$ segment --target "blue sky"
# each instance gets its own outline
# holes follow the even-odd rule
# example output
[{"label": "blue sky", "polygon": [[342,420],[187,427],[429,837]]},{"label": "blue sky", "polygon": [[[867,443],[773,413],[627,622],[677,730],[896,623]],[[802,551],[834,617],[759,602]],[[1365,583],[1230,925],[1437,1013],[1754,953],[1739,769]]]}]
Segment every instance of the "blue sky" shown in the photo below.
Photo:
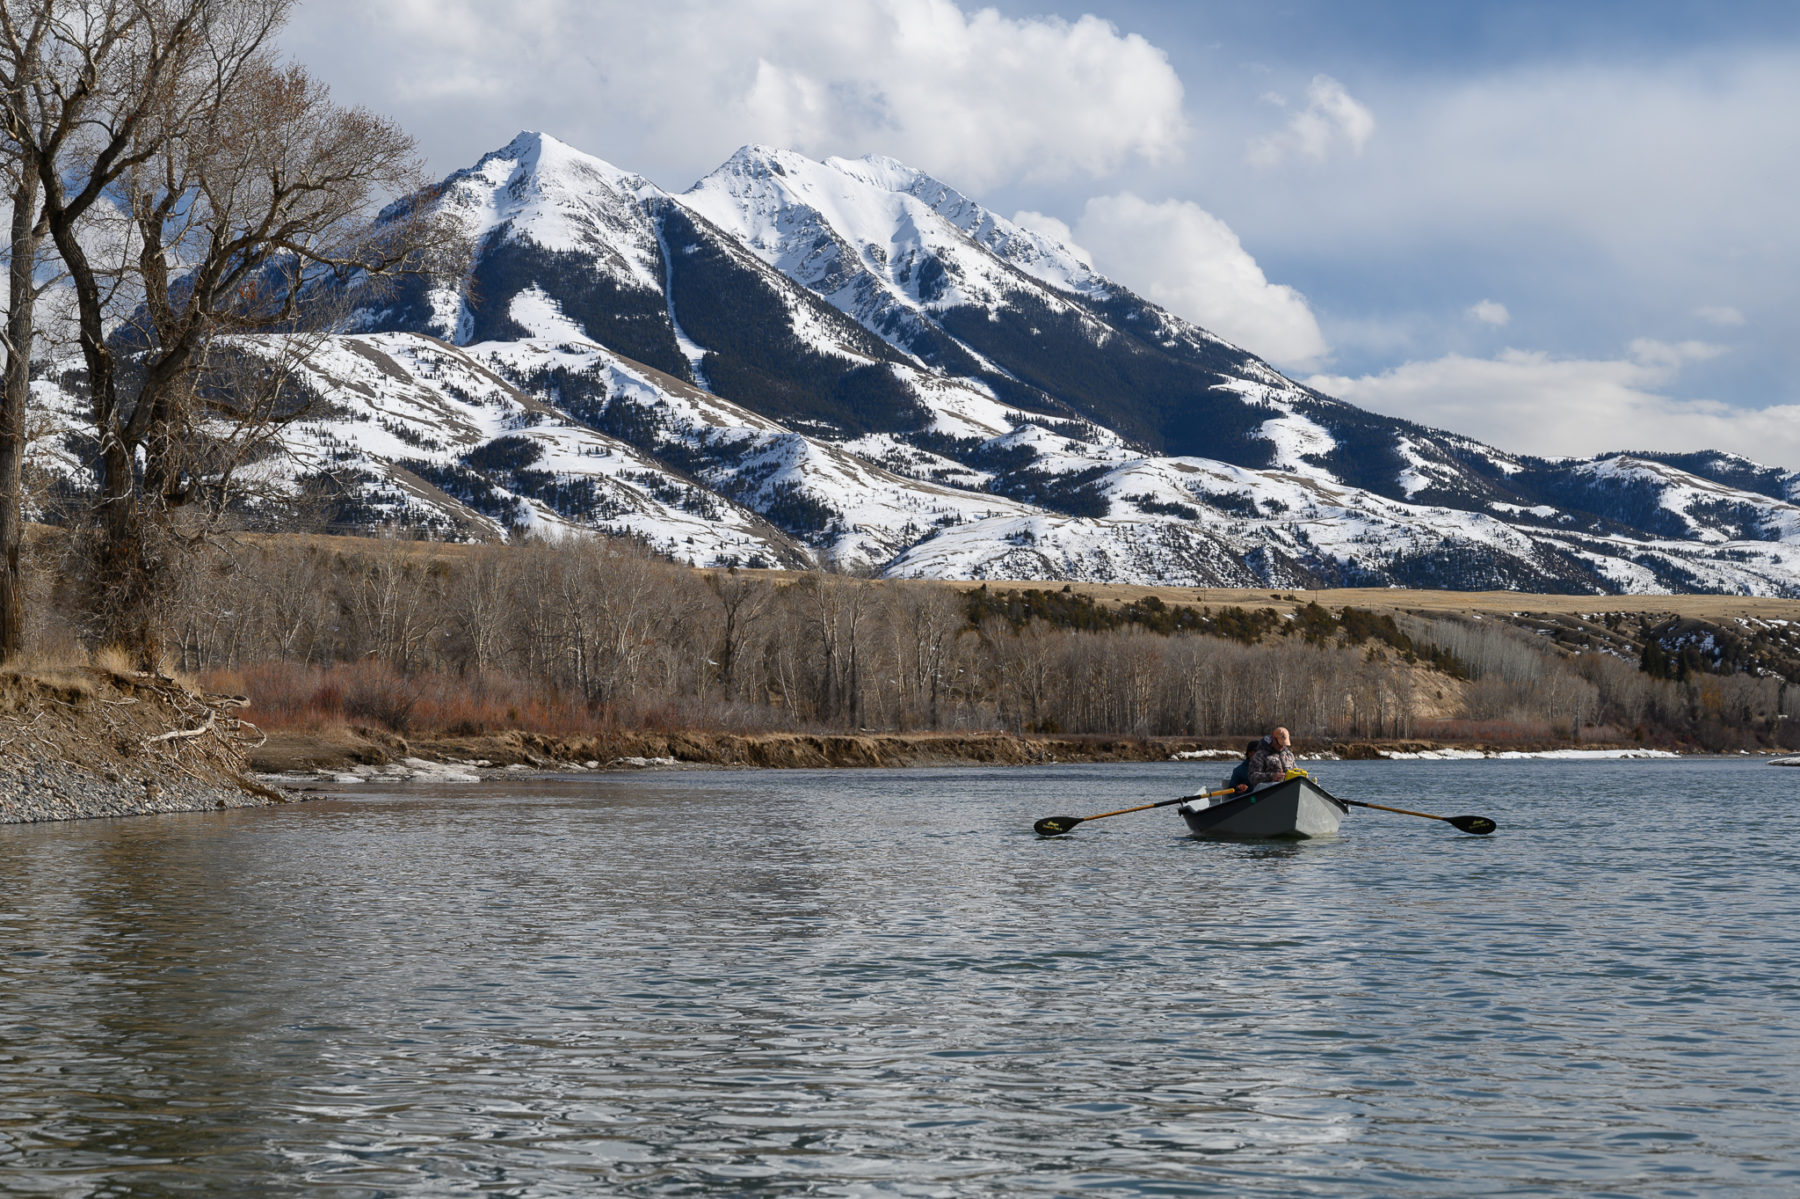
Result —
[{"label": "blue sky", "polygon": [[348,100],[392,114],[414,131],[438,173],[465,165],[525,127],[541,129],[678,191],[750,140],[816,154],[888,153],[1082,247],[1102,271],[1350,401],[1540,454],[1716,446],[1800,470],[1800,128],[1800,5],[1727,3],[1242,0],[1209,3],[905,0],[668,0],[656,6],[600,0],[310,0],[299,8],[287,45]]},{"label": "blue sky", "polygon": [[1800,35],[1800,8],[1786,2],[1731,3],[1726,0],[1355,0],[1236,0],[1196,3],[1137,0],[1102,5],[1024,4],[1008,1],[993,6],[1016,16],[1049,11],[1069,17],[1095,11],[1130,29],[1159,31],[1158,43],[1178,59],[1213,44],[1232,45],[1269,63],[1302,60],[1348,73],[1361,68],[1451,75],[1549,59],[1578,60],[1650,58],[1685,52],[1698,44],[1754,44]]}]

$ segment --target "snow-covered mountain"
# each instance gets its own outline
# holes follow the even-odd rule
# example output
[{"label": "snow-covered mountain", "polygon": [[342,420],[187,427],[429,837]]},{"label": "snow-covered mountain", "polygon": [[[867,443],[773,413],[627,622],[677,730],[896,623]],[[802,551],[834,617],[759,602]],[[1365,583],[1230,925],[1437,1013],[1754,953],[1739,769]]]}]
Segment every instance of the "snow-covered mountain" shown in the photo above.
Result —
[{"label": "snow-covered mountain", "polygon": [[[405,205],[429,204],[460,224],[477,246],[467,276],[418,282],[361,309],[355,331],[331,340],[309,368],[320,401],[266,468],[293,497],[329,495],[338,526],[421,525],[456,535],[506,536],[523,527],[582,526],[632,533],[683,560],[793,565],[811,561],[902,575],[1294,586],[1359,584],[1578,591],[1717,590],[1800,595],[1800,477],[1715,452],[1549,460],[1516,457],[1454,434],[1372,414],[1296,384],[1251,354],[1137,297],[1051,238],[1007,221],[932,177],[882,157],[816,162],[789,151],[748,146],[680,196],[541,134],[527,133]],[[76,470],[67,453],[46,467]]]}]

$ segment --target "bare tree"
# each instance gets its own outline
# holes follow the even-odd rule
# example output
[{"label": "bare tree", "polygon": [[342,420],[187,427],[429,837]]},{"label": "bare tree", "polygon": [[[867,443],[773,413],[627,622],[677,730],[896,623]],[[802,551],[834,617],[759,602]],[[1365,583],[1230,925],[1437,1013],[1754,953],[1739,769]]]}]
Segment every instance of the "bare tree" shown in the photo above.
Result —
[{"label": "bare tree", "polygon": [[861,724],[861,681],[862,647],[859,642],[869,611],[872,585],[813,573],[797,586],[811,618],[820,668],[817,713],[827,721],[843,720],[853,729]]},{"label": "bare tree", "polygon": [[723,623],[715,659],[718,678],[728,697],[735,695],[739,660],[746,638],[767,612],[774,598],[773,590],[764,582],[747,578],[735,566],[726,571],[709,571],[705,577],[706,585],[717,598],[723,612]]},{"label": "bare tree", "polygon": [[907,702],[900,719],[902,727],[920,723],[934,730],[944,726],[944,710],[954,683],[955,640],[968,628],[967,608],[961,595],[949,588],[902,588],[879,626],[891,631],[898,652],[897,670],[900,696]]},{"label": "bare tree", "polygon": [[[74,291],[92,427],[99,446],[98,492],[85,580],[96,640],[128,646],[142,658],[156,656],[156,614],[171,563],[180,551],[172,514],[204,498],[221,504],[242,461],[266,448],[266,429],[304,406],[291,381],[306,352],[295,331],[321,328],[348,292],[399,273],[440,267],[430,251],[453,244],[422,203],[396,203],[381,220],[372,220],[379,203],[421,187],[420,165],[410,138],[383,117],[340,106],[302,68],[278,66],[269,47],[291,0],[58,0],[77,18],[53,23],[57,60],[81,65],[76,88],[86,98],[79,118],[31,123],[22,157],[35,165],[45,223]],[[105,216],[123,224],[108,244],[124,250],[118,262],[96,257],[82,233]],[[285,334],[248,341],[245,334]]]},{"label": "bare tree", "polygon": [[24,585],[21,570],[23,526],[23,463],[26,449],[31,367],[35,328],[36,270],[39,249],[46,227],[39,217],[36,172],[25,169],[9,180],[12,209],[9,239],[7,309],[4,330],[0,332],[0,352],[5,358],[0,370],[0,663],[17,655],[24,647]]},{"label": "bare tree", "polygon": [[494,669],[499,661],[503,630],[514,601],[508,579],[510,575],[499,553],[490,548],[483,548],[453,582],[449,603],[450,619],[463,640],[466,668],[479,677]]},{"label": "bare tree", "polygon": [[361,637],[356,644],[357,656],[378,657],[406,672],[418,667],[432,638],[442,630],[446,570],[438,563],[412,561],[396,553],[371,554],[355,568],[345,598],[346,615]]},{"label": "bare tree", "polygon": [[[200,70],[202,33],[210,0],[7,0],[0,4],[0,53],[9,77],[5,96],[7,149],[15,169],[34,178],[15,184],[15,196],[40,205],[37,221],[25,228],[15,205],[15,232],[42,225],[67,269],[78,299],[79,335],[91,379],[110,397],[113,370],[106,342],[105,310],[116,294],[117,278],[94,260],[80,238],[89,219],[126,171],[149,156],[145,135],[157,126],[156,114],[178,91],[171,84]],[[36,248],[15,240],[12,269],[19,272],[35,269]],[[114,466],[129,471],[133,463],[104,444]],[[16,302],[32,289],[12,293],[13,315],[22,316]]]},{"label": "bare tree", "polygon": [[62,30],[76,24],[117,25],[105,12],[94,14],[67,0],[37,0],[24,4],[0,0],[0,173],[10,201],[9,236],[3,251],[7,261],[6,317],[0,337],[0,467],[0,662],[16,656],[23,649],[25,614],[21,551],[23,532],[23,468],[28,439],[30,383],[38,329],[37,304],[47,284],[38,276],[49,220],[43,207],[39,159],[45,147],[75,133],[117,39],[100,36],[78,54]]}]

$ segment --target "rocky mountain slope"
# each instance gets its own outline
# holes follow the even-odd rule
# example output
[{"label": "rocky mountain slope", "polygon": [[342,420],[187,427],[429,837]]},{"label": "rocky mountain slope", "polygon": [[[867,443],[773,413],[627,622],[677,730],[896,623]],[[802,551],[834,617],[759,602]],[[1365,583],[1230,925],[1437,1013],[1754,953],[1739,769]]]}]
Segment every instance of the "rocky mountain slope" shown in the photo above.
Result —
[{"label": "rocky mountain slope", "polygon": [[[262,468],[292,503],[263,504],[250,518],[274,526],[309,518],[346,530],[388,525],[460,536],[508,536],[532,527],[591,527],[635,534],[683,561],[795,565],[812,562],[905,576],[1107,580],[1203,585],[1384,585],[1581,592],[1699,590],[1800,595],[1800,477],[1716,452],[1547,460],[1513,456],[1453,434],[1366,412],[1292,382],[1256,357],[1131,294],[1052,239],[1004,220],[938,180],[886,158],[811,160],[791,152],[749,146],[680,196],[541,134],[524,134],[419,198],[464,227],[477,249],[466,277],[417,282],[361,309],[355,330],[331,341],[309,367],[318,401]],[[52,469],[78,470],[71,452],[43,460]]]}]

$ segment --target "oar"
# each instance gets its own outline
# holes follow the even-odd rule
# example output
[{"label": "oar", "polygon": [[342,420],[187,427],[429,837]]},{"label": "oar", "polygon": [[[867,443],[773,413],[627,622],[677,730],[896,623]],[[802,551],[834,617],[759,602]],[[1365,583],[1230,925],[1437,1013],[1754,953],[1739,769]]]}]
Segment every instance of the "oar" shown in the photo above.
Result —
[{"label": "oar", "polygon": [[1443,821],[1464,832],[1479,835],[1491,834],[1498,827],[1494,821],[1483,816],[1467,815],[1448,817],[1353,800],[1338,800],[1347,805]]},{"label": "oar", "polygon": [[1034,824],[1034,831],[1041,836],[1056,836],[1066,833],[1081,823],[1113,816],[1168,806],[1197,799],[1210,798],[1235,793],[1234,787],[1198,795],[1186,796],[1084,817],[1054,816],[1041,819]]}]

